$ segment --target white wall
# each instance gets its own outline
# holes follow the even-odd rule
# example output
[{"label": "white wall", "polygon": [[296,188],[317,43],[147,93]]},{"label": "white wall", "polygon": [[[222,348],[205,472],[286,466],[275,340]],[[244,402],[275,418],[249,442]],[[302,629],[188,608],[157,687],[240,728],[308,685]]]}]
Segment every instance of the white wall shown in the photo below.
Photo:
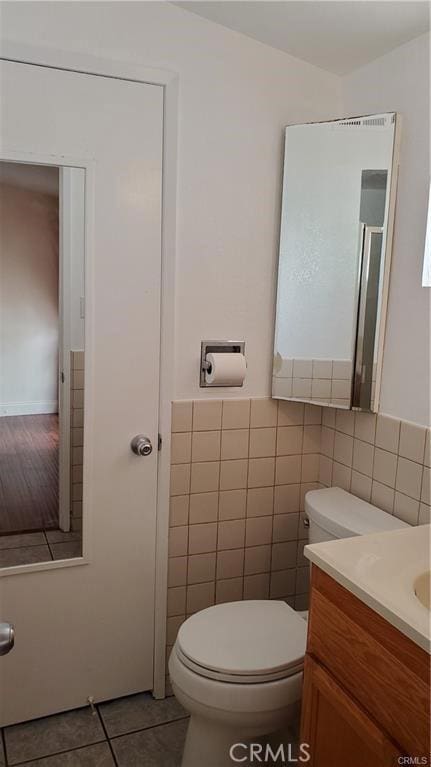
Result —
[{"label": "white wall", "polygon": [[57,407],[58,313],[58,201],[56,197],[0,183],[1,228],[0,233],[0,415],[16,415],[33,413],[56,412]]},{"label": "white wall", "polygon": [[62,167],[60,178],[60,202],[62,256],[65,274],[64,274],[62,315],[65,319],[63,330],[64,335],[63,339],[64,353],[68,357],[70,350],[84,350],[85,342],[85,322],[83,314],[83,306],[85,294],[85,169]]},{"label": "white wall", "polygon": [[430,424],[430,290],[421,286],[429,179],[430,174],[429,163],[429,35],[424,35],[400,47],[343,79],[343,102],[345,115],[393,111],[401,112],[403,120],[400,168],[395,225],[395,234],[391,275],[385,352],[384,356],[381,401],[381,412],[426,425]]},{"label": "white wall", "polygon": [[[273,327],[281,190],[283,129],[286,124],[333,118],[338,112],[339,78],[167,3],[90,3],[3,3],[2,26],[6,38],[123,59],[180,73],[177,250],[175,398],[269,395],[272,364]],[[222,338],[246,341],[248,362],[247,385],[241,389],[198,389],[200,340]]]},{"label": "white wall", "polygon": [[[427,340],[429,291],[420,287],[425,218],[428,145],[427,39],[421,37],[342,79],[167,3],[80,3],[2,3],[2,35],[13,40],[100,55],[173,70],[180,75],[177,258],[175,398],[263,395],[270,393],[275,288],[281,190],[283,126],[290,124],[370,112],[400,111],[405,118],[387,343],[383,375],[382,410],[421,423],[428,421],[428,357]],[[241,390],[198,389],[198,359],[200,339],[218,337],[247,340],[248,384]],[[341,110],[341,85],[344,103]]]}]

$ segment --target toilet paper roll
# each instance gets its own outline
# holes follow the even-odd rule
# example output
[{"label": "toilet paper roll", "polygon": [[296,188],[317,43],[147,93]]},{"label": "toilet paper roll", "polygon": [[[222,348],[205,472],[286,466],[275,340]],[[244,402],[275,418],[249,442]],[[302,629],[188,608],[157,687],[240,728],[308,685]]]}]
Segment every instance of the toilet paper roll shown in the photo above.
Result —
[{"label": "toilet paper roll", "polygon": [[210,365],[210,369],[206,371],[205,376],[206,384],[214,386],[242,386],[243,384],[246,372],[246,360],[243,354],[234,352],[236,353],[208,353],[205,358]]}]

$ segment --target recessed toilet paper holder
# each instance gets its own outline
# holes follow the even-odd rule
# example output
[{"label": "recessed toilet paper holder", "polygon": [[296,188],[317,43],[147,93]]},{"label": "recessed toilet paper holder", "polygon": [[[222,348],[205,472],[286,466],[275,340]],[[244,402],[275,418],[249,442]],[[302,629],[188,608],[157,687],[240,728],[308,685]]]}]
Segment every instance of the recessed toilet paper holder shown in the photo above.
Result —
[{"label": "recessed toilet paper holder", "polygon": [[211,364],[207,361],[206,357],[208,353],[236,353],[245,354],[245,341],[237,342],[222,340],[213,340],[211,341],[202,341],[201,344],[200,371],[200,387],[209,387],[213,388],[216,384],[209,384],[206,382],[205,375],[206,371],[210,372]]}]

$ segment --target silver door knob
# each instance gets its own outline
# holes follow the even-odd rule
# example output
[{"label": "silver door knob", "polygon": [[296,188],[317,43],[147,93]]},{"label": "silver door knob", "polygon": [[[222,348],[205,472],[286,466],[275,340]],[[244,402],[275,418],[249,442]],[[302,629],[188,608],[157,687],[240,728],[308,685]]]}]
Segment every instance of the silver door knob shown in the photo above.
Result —
[{"label": "silver door knob", "polygon": [[136,435],[131,442],[131,446],[132,452],[139,456],[147,456],[151,454],[153,448],[150,440],[144,435]]},{"label": "silver door knob", "polygon": [[14,646],[15,634],[14,628],[12,624],[4,622],[0,623],[0,655],[4,655],[10,652]]}]

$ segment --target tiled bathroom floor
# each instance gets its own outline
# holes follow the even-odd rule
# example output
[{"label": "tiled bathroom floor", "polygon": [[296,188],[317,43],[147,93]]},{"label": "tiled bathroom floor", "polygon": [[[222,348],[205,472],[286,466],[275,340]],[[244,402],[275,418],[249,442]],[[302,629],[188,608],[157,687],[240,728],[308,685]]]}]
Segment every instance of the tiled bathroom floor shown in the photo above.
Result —
[{"label": "tiled bathroom floor", "polygon": [[94,714],[88,707],[4,728],[2,732],[3,744],[0,744],[0,767],[13,767],[24,764],[28,767],[120,767],[180,767],[182,750],[188,721],[186,713],[173,696],[156,702],[148,692],[97,705]]},{"label": "tiled bathroom floor", "polygon": [[[188,722],[188,715],[173,696],[156,702],[149,693],[143,693],[96,705],[94,714],[88,707],[4,728],[0,733],[0,767],[16,767],[23,765],[27,767],[180,767],[183,748]],[[292,742],[292,757],[297,756],[297,737],[292,730],[291,737],[281,739],[285,743]],[[287,763],[284,757],[271,763],[275,766]],[[269,739],[277,747],[281,741],[275,736]],[[247,760],[242,767],[251,767]]]},{"label": "tiled bathroom floor", "polygon": [[65,533],[60,530],[45,530],[43,531],[19,534],[4,535],[0,536],[0,567],[9,567],[17,565],[32,564],[36,562],[73,558],[81,556],[81,531]]}]

